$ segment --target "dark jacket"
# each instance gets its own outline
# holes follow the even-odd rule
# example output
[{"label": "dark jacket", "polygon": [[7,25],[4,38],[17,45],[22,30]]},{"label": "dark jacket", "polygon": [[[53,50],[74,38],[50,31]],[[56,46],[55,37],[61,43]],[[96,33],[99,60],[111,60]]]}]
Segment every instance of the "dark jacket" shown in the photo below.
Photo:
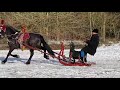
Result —
[{"label": "dark jacket", "polygon": [[99,42],[99,38],[98,34],[93,34],[95,35],[92,35],[91,39],[85,42],[88,44],[88,45],[84,47],[81,51],[83,51],[92,55],[94,55],[96,52],[96,50],[98,46]]}]

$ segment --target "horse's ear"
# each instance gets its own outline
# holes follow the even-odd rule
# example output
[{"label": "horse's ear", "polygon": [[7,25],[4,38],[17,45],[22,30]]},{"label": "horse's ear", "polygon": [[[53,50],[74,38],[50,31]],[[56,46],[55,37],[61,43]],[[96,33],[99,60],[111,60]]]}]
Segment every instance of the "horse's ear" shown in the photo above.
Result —
[{"label": "horse's ear", "polygon": [[4,24],[4,20],[2,18],[1,23],[2,24]]}]

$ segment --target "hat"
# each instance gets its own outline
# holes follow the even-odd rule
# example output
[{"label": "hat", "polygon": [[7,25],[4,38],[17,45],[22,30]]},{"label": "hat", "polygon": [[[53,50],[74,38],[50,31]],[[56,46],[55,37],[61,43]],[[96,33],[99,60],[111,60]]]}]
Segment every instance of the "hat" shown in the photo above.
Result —
[{"label": "hat", "polygon": [[25,33],[26,31],[26,26],[24,24],[22,27],[22,32]]},{"label": "hat", "polygon": [[98,29],[94,29],[92,32],[98,33]]}]

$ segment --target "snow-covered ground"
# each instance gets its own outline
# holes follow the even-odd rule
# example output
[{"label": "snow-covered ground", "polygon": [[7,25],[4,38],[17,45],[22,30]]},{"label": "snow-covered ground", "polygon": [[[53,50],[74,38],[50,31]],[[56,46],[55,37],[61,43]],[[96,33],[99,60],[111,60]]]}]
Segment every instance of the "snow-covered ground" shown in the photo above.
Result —
[{"label": "snow-covered ground", "polygon": [[[30,65],[26,65],[25,63],[29,57],[29,51],[27,50],[24,51],[18,50],[13,51],[13,54],[17,54],[21,57],[19,58],[14,58],[10,56],[7,63],[5,64],[1,64],[0,62],[0,78],[120,78],[120,44],[114,44],[116,45],[106,46],[102,46],[97,49],[97,53],[93,56],[88,55],[88,61],[95,62],[96,64],[89,67],[85,66],[65,66],[61,65],[57,59],[50,58],[50,60],[47,60],[43,58],[43,53],[42,55],[39,51],[35,51],[35,53],[33,57]],[[8,52],[8,50],[0,50],[0,61],[4,60]],[[68,56],[69,52],[69,50],[65,50],[65,55]],[[59,52],[59,50],[54,50],[55,52]]]}]

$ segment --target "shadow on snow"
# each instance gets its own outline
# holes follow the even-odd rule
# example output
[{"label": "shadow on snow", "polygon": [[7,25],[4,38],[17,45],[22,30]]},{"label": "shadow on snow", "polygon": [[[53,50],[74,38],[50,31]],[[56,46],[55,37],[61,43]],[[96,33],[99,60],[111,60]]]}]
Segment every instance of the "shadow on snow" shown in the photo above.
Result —
[{"label": "shadow on snow", "polygon": [[[55,65],[60,63],[59,62],[58,60],[54,60],[48,59],[49,60],[45,59],[42,59],[42,60],[39,58],[37,58],[37,60],[33,59],[31,61],[31,65],[32,63],[32,62],[39,63],[53,64]],[[13,58],[9,57],[8,60],[7,64],[8,63],[12,63],[21,62],[25,64],[26,63],[28,59],[20,58]],[[5,58],[6,57],[0,57],[0,61],[3,61]],[[39,59],[40,60],[38,60],[38,59]]]}]

